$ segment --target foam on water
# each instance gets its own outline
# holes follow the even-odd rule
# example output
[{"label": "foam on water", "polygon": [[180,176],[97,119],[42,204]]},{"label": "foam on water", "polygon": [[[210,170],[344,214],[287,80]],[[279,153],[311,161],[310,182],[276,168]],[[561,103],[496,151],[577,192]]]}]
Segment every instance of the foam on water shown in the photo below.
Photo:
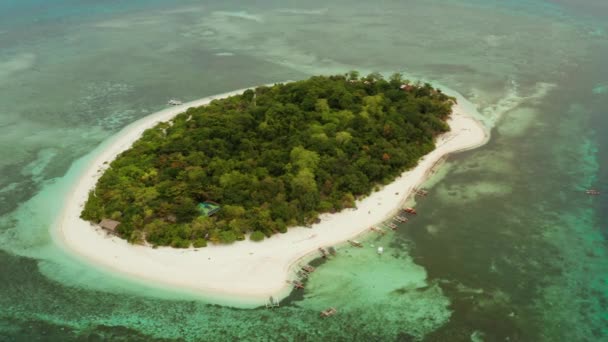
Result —
[{"label": "foam on water", "polygon": [[449,203],[465,205],[471,202],[480,200],[484,197],[495,197],[506,196],[511,192],[511,188],[507,183],[483,181],[479,181],[479,182],[448,186],[440,185],[436,188],[437,192],[438,198]]},{"label": "foam on water", "polygon": [[0,55],[0,84],[8,81],[10,76],[16,73],[24,71],[29,69],[33,67],[36,61],[36,55],[32,53],[23,53],[16,56],[10,56],[2,58]]},{"label": "foam on water", "polygon": [[259,15],[252,14],[245,11],[230,12],[226,11],[216,11],[211,14],[214,16],[224,18],[231,18],[242,19],[255,22],[260,23],[264,22],[263,18]]}]

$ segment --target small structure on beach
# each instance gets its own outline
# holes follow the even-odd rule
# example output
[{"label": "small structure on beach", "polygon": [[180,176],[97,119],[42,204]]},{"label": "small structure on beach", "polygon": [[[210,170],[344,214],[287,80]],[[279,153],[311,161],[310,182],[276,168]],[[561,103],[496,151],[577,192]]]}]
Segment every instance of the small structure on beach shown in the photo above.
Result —
[{"label": "small structure on beach", "polygon": [[335,315],[337,312],[338,311],[334,308],[332,307],[325,310],[321,311],[320,316],[326,318],[324,317],[329,317]]},{"label": "small structure on beach", "polygon": [[110,219],[103,219],[99,222],[99,226],[103,229],[112,234],[117,234],[116,229],[121,223],[117,221]]}]

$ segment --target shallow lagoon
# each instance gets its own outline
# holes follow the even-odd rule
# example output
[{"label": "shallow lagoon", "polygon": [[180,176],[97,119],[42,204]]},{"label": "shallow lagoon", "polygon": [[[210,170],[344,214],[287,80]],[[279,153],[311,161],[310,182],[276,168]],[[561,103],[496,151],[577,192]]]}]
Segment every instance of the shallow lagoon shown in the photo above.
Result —
[{"label": "shallow lagoon", "polygon": [[[180,2],[179,6],[142,1],[91,7],[87,2],[59,1],[43,6],[38,0],[0,3],[0,189],[0,268],[0,333],[12,340],[53,340],[105,338],[132,340],[167,339],[317,339],[321,338],[367,340],[383,339],[472,340],[600,340],[608,337],[608,268],[606,242],[608,202],[605,197],[587,198],[581,190],[593,186],[608,192],[606,139],[608,96],[603,90],[608,74],[603,64],[608,54],[605,17],[608,9],[602,2],[511,2],[509,6],[477,1],[352,3],[344,1],[295,3],[265,1],[259,4]],[[369,235],[367,243],[385,247],[385,254],[378,256],[373,248],[341,250],[339,257],[323,264],[311,278],[304,293],[293,293],[278,310],[245,310],[206,305],[199,297],[138,284],[90,268],[55,247],[48,228],[75,173],[66,174],[71,164],[132,121],[161,108],[172,97],[189,100],[256,84],[303,78],[310,74],[342,72],[356,68],[364,71],[401,72],[441,83],[462,93],[477,105],[487,124],[495,127],[491,143],[480,149],[452,156],[429,182],[432,195],[416,204],[421,214],[397,232],[381,238]],[[330,320],[319,321],[317,311],[334,304],[341,312]]]}]

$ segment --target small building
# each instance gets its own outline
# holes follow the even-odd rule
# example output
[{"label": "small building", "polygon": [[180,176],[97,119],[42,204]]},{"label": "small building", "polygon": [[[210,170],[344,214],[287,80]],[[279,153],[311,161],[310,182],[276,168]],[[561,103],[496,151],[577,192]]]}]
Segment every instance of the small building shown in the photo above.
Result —
[{"label": "small building", "polygon": [[113,220],[109,219],[102,219],[102,220],[99,224],[100,227],[105,230],[109,232],[109,233],[116,234],[116,229],[121,223],[118,221]]},{"label": "small building", "polygon": [[221,209],[220,205],[214,202],[210,201],[206,201],[198,204],[198,208],[202,215],[209,217],[215,214]]}]

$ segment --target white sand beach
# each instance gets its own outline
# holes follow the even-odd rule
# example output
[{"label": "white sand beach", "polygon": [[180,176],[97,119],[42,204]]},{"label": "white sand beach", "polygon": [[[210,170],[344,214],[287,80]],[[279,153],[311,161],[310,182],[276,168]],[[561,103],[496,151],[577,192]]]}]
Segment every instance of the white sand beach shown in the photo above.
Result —
[{"label": "white sand beach", "polygon": [[296,227],[258,243],[247,240],[226,245],[194,249],[151,248],[146,246],[132,245],[117,237],[112,237],[79,217],[80,213],[89,193],[107,166],[118,154],[127,149],[140,137],[144,130],[162,121],[166,121],[190,107],[205,105],[212,100],[240,93],[244,90],[232,92],[205,98],[161,111],[146,117],[130,125],[114,136],[101,152],[93,158],[66,197],[65,204],[54,229],[54,236],[58,243],[77,256],[101,268],[153,284],[201,293],[205,297],[218,296],[255,304],[263,304],[271,295],[279,299],[288,294],[291,286],[285,281],[292,278],[291,268],[303,258],[317,251],[319,247],[333,246],[368,231],[373,226],[381,222],[401,208],[414,188],[423,182],[435,165],[447,154],[480,146],[487,141],[488,135],[483,126],[464,111],[463,106],[457,105],[449,123],[452,131],[438,138],[436,149],[420,160],[417,167],[404,173],[392,183],[357,203],[357,209],[322,215],[321,222],[310,227]]}]

